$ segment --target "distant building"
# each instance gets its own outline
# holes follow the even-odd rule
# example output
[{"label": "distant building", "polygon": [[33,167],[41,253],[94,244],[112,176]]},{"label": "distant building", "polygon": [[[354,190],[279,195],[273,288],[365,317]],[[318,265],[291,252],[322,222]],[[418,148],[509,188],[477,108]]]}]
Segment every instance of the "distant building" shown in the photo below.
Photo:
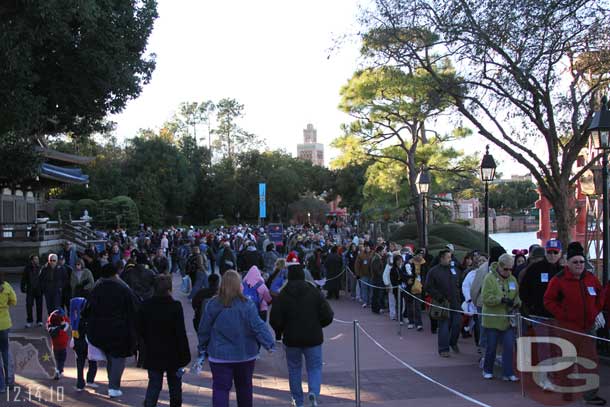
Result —
[{"label": "distant building", "polygon": [[303,130],[303,136],[304,144],[297,144],[297,157],[300,159],[311,161],[314,165],[324,166],[324,145],[320,143],[317,143],[317,131],[312,124],[307,124],[307,128]]}]

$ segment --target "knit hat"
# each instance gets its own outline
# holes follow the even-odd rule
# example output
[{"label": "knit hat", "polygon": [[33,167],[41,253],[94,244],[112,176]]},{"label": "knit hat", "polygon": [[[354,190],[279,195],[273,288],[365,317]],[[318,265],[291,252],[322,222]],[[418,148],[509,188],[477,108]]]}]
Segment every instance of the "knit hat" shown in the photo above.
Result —
[{"label": "knit hat", "polygon": [[489,264],[491,264],[498,261],[499,257],[503,254],[507,252],[506,251],[502,246],[494,246],[490,249],[490,253]]},{"label": "knit hat", "polygon": [[532,251],[530,251],[530,258],[541,258],[545,257],[545,249],[542,247],[538,245],[539,246],[534,247]]},{"label": "knit hat", "polygon": [[567,248],[567,259],[570,259],[571,257],[578,256],[583,256],[584,258],[584,249],[582,245],[578,241],[574,241],[569,244]]},{"label": "knit hat", "polygon": [[305,279],[305,275],[303,266],[299,264],[293,264],[288,267],[287,279],[290,281],[304,281]]}]

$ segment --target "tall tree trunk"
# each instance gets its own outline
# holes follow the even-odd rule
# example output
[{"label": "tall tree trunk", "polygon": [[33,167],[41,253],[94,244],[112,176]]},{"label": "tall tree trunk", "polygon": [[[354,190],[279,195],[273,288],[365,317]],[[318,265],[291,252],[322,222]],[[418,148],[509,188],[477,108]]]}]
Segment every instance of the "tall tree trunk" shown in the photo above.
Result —
[{"label": "tall tree trunk", "polygon": [[565,192],[552,197],[547,197],[551,203],[554,209],[557,231],[557,237],[561,242],[565,251],[572,238],[571,237],[570,230],[573,224],[574,218],[574,208],[572,207],[571,196],[573,189],[565,185],[561,190]]}]

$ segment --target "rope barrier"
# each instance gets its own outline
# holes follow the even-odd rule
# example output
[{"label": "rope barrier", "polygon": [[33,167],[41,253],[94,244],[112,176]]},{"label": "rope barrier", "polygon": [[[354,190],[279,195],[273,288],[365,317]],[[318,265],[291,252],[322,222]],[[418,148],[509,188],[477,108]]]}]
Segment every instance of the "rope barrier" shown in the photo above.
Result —
[{"label": "rope barrier", "polygon": [[[513,318],[516,316],[513,314],[495,314],[475,312],[471,313],[467,313],[460,309],[455,309],[443,307],[426,301],[407,291],[399,285],[395,286],[384,286],[382,287],[373,285],[359,278],[359,281],[368,286],[372,288],[381,289],[398,289],[420,302],[421,302],[431,307],[439,308],[440,309],[463,314],[467,314],[468,316],[477,315],[493,317],[500,317]],[[347,269],[355,276],[354,272],[346,266],[346,270]]]},{"label": "rope barrier", "polygon": [[397,356],[388,350],[382,345],[359,324],[358,326],[360,330],[366,336],[378,347],[388,355],[396,361],[422,378],[428,381],[441,387],[457,396],[482,407],[492,407],[485,403],[475,399],[450,387],[439,382],[432,378],[415,368],[411,365],[405,362]]},{"label": "rope barrier", "polygon": [[345,321],[337,318],[333,318],[333,321],[344,324],[348,324],[350,325],[354,322],[352,321]]},{"label": "rope barrier", "polygon": [[610,343],[610,339],[598,337],[599,336],[592,335],[577,331],[549,324],[548,324],[529,318],[521,316],[522,319],[530,322],[539,324],[545,326],[563,331],[582,336],[597,340],[599,340]]},{"label": "rope barrier", "polygon": [[330,278],[326,278],[325,281],[325,282],[332,281],[339,278],[340,277],[345,273],[346,269],[344,268],[338,275]]}]

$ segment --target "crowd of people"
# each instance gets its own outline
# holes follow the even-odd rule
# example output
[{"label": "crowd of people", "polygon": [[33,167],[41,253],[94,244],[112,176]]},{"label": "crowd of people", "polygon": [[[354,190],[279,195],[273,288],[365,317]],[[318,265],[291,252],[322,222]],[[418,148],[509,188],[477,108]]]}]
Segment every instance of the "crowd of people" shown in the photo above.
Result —
[{"label": "crowd of people", "polygon": [[[430,331],[438,337],[438,354],[444,358],[459,352],[459,337],[473,337],[479,352],[483,379],[493,379],[498,345],[502,345],[502,379],[514,382],[520,380],[513,369],[516,312],[534,321],[556,320],[560,326],[588,334],[605,325],[603,312],[608,310],[608,296],[594,274],[586,270],[584,250],[578,242],[569,243],[565,255],[558,239],[509,254],[496,245],[486,254],[474,249],[458,260],[453,244],[449,244],[433,257],[426,249],[409,246],[326,228],[288,228],[280,239],[273,241],[263,228],[238,226],[210,231],[172,228],[157,232],[144,228],[134,237],[119,229],[108,233],[103,248],[93,244],[81,253],[69,241],[60,253],[50,253],[44,266],[35,255],[23,270],[21,289],[26,295],[27,327],[43,324],[43,302],[49,316],[46,324],[52,343],[56,364],[55,380],[61,379],[68,346],[77,354],[77,390],[96,386],[97,361],[106,360],[109,397],[121,397],[121,380],[126,358],[136,355],[138,366],[148,370],[149,381],[144,406],[156,406],[164,374],[167,378],[171,406],[182,405],[181,378],[191,358],[181,302],[172,298],[172,273],[181,273],[181,291],[190,298],[194,313],[193,327],[199,336],[195,366],[200,367],[208,359],[213,379],[213,406],[227,406],[231,387],[234,382],[239,406],[252,406],[252,377],[260,346],[273,353],[281,340],[285,348],[291,396],[295,406],[317,405],[322,379],[322,355],[323,329],[334,320],[329,300],[338,300],[342,289],[347,297],[378,315],[387,312],[391,320],[406,321],[408,328],[424,333],[423,311],[429,310]],[[0,352],[9,352],[2,339],[10,326],[5,320],[7,307],[16,303],[9,283],[0,284]],[[602,405],[606,402],[593,390],[583,395],[587,404]],[[301,387],[302,358],[305,359],[309,387],[306,398]],[[2,385],[11,385],[6,374]],[[83,371],[88,361],[86,378]]]}]

